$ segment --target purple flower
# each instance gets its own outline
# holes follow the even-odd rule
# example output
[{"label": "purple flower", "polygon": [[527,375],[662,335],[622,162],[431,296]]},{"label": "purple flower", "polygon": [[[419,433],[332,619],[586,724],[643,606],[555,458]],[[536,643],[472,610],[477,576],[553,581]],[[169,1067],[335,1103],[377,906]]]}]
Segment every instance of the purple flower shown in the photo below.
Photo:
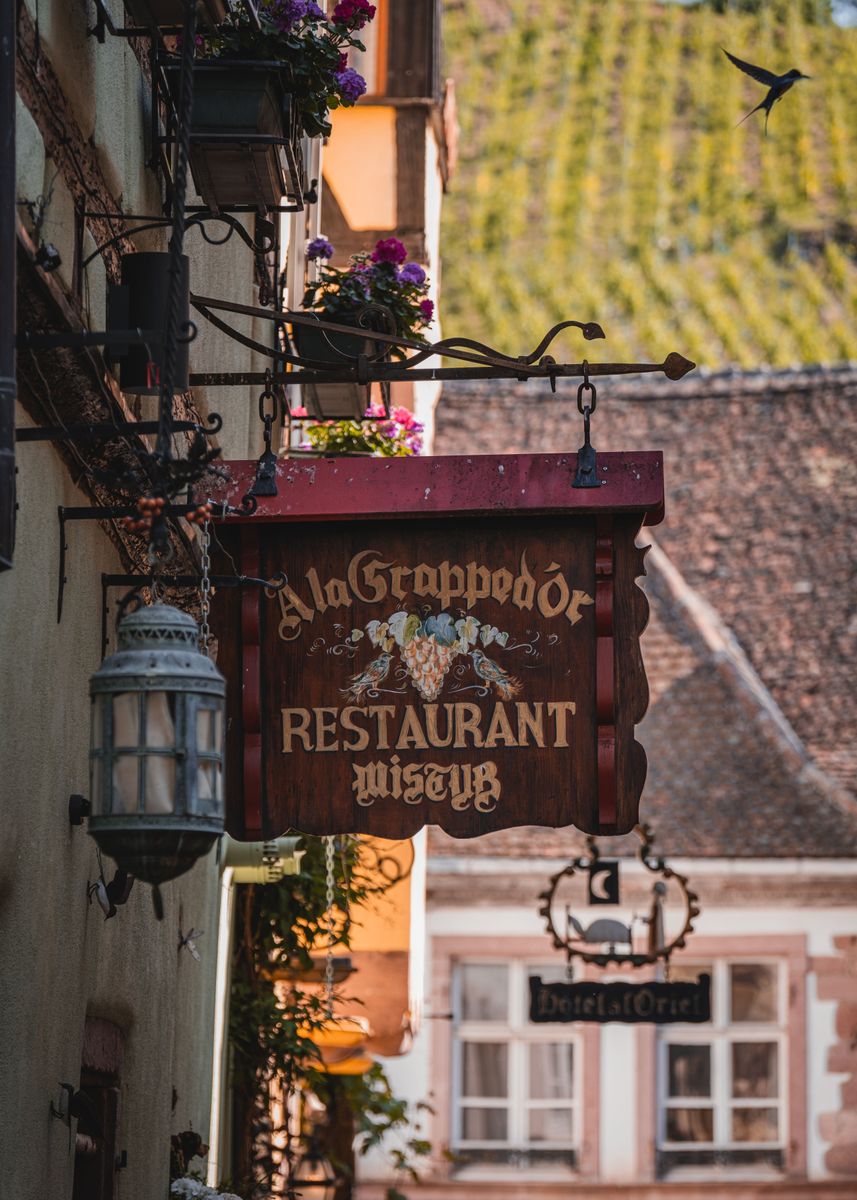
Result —
[{"label": "purple flower", "polygon": [[404,263],[407,257],[407,251],[403,243],[394,237],[386,239],[380,239],[376,244],[371,256],[373,262],[378,263],[388,262],[398,265]]},{"label": "purple flower", "polygon": [[320,236],[310,241],[307,247],[306,257],[310,261],[318,259],[328,259],[332,257],[334,253],[334,248],[328,239]]},{"label": "purple flower", "polygon": [[416,263],[411,262],[404,265],[399,273],[399,281],[405,283],[420,286],[426,282],[426,273],[423,268]]},{"label": "purple flower", "polygon": [[325,12],[312,0],[307,0],[305,16],[307,20],[311,20],[316,21],[325,19]]},{"label": "purple flower", "polygon": [[297,22],[306,17],[308,6],[308,0],[269,0],[267,10],[273,23],[280,32],[286,33],[290,31]]},{"label": "purple flower", "polygon": [[346,104],[353,104],[366,92],[367,88],[365,80],[357,71],[349,67],[334,76],[338,91],[342,100]]},{"label": "purple flower", "polygon": [[420,311],[426,322],[431,321],[434,313],[434,305],[432,301],[427,299],[420,302],[419,307]]}]

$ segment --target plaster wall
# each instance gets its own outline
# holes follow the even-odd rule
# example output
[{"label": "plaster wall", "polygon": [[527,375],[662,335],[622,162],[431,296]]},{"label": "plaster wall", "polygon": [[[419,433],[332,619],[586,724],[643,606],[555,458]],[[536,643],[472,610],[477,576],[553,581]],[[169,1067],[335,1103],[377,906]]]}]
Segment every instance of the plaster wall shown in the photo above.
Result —
[{"label": "plaster wall", "polygon": [[[692,957],[694,936],[706,942],[738,947],[742,939],[777,938],[798,939],[806,949],[805,1028],[789,1033],[805,1042],[806,1076],[806,1114],[800,1125],[805,1138],[808,1178],[819,1182],[829,1178],[824,1159],[829,1145],[820,1127],[823,1116],[841,1109],[841,1087],[848,1074],[830,1069],[831,1053],[837,1045],[836,999],[819,999],[819,977],[812,960],[835,953],[835,941],[857,931],[857,907],[852,903],[803,908],[788,902],[789,869],[775,871],[770,863],[758,863],[759,872],[770,877],[771,907],[704,908],[688,941],[687,956]],[[428,907],[426,1012],[431,1019],[424,1022],[409,1056],[385,1064],[396,1091],[412,1103],[428,1098],[441,1115],[449,1109],[450,1065],[438,1048],[448,1043],[447,1022],[450,997],[432,988],[437,941],[453,940],[457,948],[471,941],[474,957],[506,958],[516,940],[535,951],[543,944],[545,961],[555,956],[545,935],[534,894],[532,906],[473,903]],[[651,1051],[641,1057],[643,1043],[634,1027],[607,1025],[600,1030],[600,1168],[597,1176],[601,1182],[631,1187],[644,1179],[647,1148],[641,1140],[640,1129],[654,1129],[655,1084]],[[383,1153],[375,1153],[361,1164],[360,1200],[374,1200],[381,1181],[391,1178]],[[435,1185],[452,1198],[457,1192],[452,1182],[439,1183],[447,1175],[440,1156],[447,1133],[435,1122],[428,1136],[432,1138],[437,1171],[427,1170],[427,1197]],[[852,877],[857,887],[857,869],[853,863],[829,863],[832,878]],[[465,883],[470,896],[479,896],[480,876],[474,862]],[[707,875],[711,864],[688,862],[681,865],[693,882],[696,872]],[[429,860],[429,887],[448,864]],[[524,1178],[501,1187],[502,1194],[511,1196]],[[652,1184],[652,1194],[676,1194],[663,1185]],[[749,1184],[734,1183],[734,1196],[755,1194],[741,1189]],[[489,875],[502,865],[497,859],[484,864]],[[626,921],[631,913],[620,908],[610,914]],[[802,869],[823,873],[824,865],[817,863]],[[745,863],[742,871],[752,873],[755,864]],[[529,1195],[543,1194],[532,1186]]]},{"label": "plaster wall", "polygon": [[[17,446],[19,514],[14,569],[0,575],[0,790],[4,823],[0,849],[0,1158],[3,1196],[70,1198],[74,1168],[74,1133],[49,1113],[60,1098],[59,1080],[78,1085],[85,1020],[96,1016],[118,1024],[125,1038],[117,1149],[127,1151],[127,1166],[116,1178],[121,1200],[150,1200],[167,1194],[170,1134],[192,1127],[205,1136],[209,1128],[220,876],[213,853],[180,879],[164,886],[165,920],[155,921],[148,886],[135,884],[128,902],[110,922],[87,898],[87,885],[99,877],[96,846],[84,829],[68,826],[68,794],[88,794],[89,677],[101,660],[101,573],[127,570],[102,527],[86,520],[67,524],[67,586],[62,624],[55,619],[59,543],[57,506],[89,505],[91,500],[74,485],[69,467],[49,443]],[[95,8],[85,0],[24,1],[37,25],[42,55],[61,81],[71,117],[93,146],[117,211],[158,216],[162,212],[160,186],[146,165],[151,90],[129,41],[108,35],[102,45],[85,34]],[[16,190],[19,201],[49,198],[41,238],[58,246],[63,261],[55,277],[71,291],[75,261],[75,207],[68,181],[46,151],[44,139],[63,130],[64,113],[50,112],[46,130],[19,98],[16,125]],[[191,259],[191,291],[256,304],[252,254],[236,236],[220,247],[207,244],[198,229],[187,232],[185,248]],[[222,413],[224,457],[254,457],[262,450],[255,389],[242,387],[197,393],[199,407]],[[199,321],[200,335],[191,348],[191,370],[263,369],[256,356]],[[106,273],[100,256],[84,271],[79,301],[91,329],[105,328]],[[169,231],[155,230],[134,238],[138,250],[165,250]],[[179,932],[200,929],[200,963],[179,947]],[[264,342],[270,326],[236,317],[235,326]],[[116,25],[127,23],[120,0],[107,0]],[[90,232],[84,234],[83,257],[97,249]],[[20,427],[32,424],[22,405],[15,420]],[[142,398],[139,415],[148,417],[154,401]],[[33,230],[25,208],[18,208],[23,226]],[[37,397],[49,412],[52,396]],[[105,859],[107,879],[115,868]]]},{"label": "plaster wall", "polygon": [[[98,525],[79,521],[68,525],[67,591],[62,623],[56,622],[57,506],[87,503],[49,444],[19,445],[19,515],[15,569],[0,576],[0,775],[5,835],[0,840],[0,1053],[0,1148],[4,1196],[68,1198],[75,1166],[67,1127],[50,1115],[50,1104],[59,1100],[58,1081],[79,1082],[84,1022],[91,1015],[115,1022],[125,1032],[118,1147],[129,1154],[121,1179],[122,1200],[147,1200],[166,1193],[170,1134],[189,1127],[207,1129],[214,988],[214,948],[201,939],[201,963],[178,949],[178,929],[216,930],[218,873],[213,855],[199,863],[188,876],[164,886],[165,920],[155,921],[148,886],[135,884],[128,902],[109,923],[87,897],[87,885],[99,877],[96,846],[84,829],[69,827],[66,805],[70,792],[88,794],[89,676],[100,662],[101,572],[120,569],[116,553]],[[31,423],[20,409],[18,424]]]}]

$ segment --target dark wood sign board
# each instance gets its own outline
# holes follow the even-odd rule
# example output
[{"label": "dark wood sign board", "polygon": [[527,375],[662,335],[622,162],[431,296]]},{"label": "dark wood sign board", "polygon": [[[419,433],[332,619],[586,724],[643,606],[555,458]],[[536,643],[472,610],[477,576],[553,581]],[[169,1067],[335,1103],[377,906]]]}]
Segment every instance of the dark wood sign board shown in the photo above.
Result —
[{"label": "dark wood sign board", "polygon": [[703,1023],[711,1020],[711,978],[703,973],[696,982],[666,982],[656,981],[636,983],[624,982],[607,983],[595,982],[545,983],[538,976],[529,978],[530,998],[529,1020],[534,1023],[608,1022],[666,1024],[671,1023]]},{"label": "dark wood sign board", "polygon": [[[575,826],[592,833],[627,832],[636,823],[647,763],[633,732],[648,703],[639,639],[647,618],[647,603],[635,580],[644,573],[643,551],[634,544],[639,528],[662,517],[663,477],[660,453],[599,454],[599,489],[572,489],[576,455],[522,455],[463,458],[286,460],[278,466],[278,496],[261,500],[254,515],[227,518],[216,531],[225,556],[215,567],[265,579],[285,571],[289,584],[282,590],[222,589],[215,598],[212,622],[229,688],[228,783],[230,831],[240,837],[275,836],[290,828],[313,834],[352,832],[401,839],[432,823],[461,838],[519,825]],[[252,482],[255,463],[233,463],[229,501],[236,504]]]}]

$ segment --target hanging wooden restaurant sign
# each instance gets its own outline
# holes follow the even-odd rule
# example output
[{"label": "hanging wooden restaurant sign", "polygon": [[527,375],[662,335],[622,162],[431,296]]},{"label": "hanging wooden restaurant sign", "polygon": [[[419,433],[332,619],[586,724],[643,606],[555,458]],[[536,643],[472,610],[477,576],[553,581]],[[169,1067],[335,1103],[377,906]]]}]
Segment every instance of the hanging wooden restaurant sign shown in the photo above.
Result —
[{"label": "hanging wooden restaurant sign", "polygon": [[537,975],[529,978],[530,999],[529,1018],[532,1023],[608,1022],[665,1024],[670,1023],[703,1023],[711,1020],[711,982],[709,974],[701,974],[696,982],[671,982],[655,981],[636,983],[623,981],[610,983],[596,982],[544,982]]},{"label": "hanging wooden restaurant sign", "polygon": [[[516,825],[575,826],[592,833],[626,832],[635,825],[646,769],[645,754],[633,735],[648,701],[639,643],[648,605],[635,580],[645,572],[636,532],[663,517],[663,470],[660,452],[598,455],[599,488],[573,489],[576,455],[525,455],[396,459],[363,458],[277,461],[275,496],[260,497],[254,514],[230,516],[217,528],[217,541],[244,575],[270,580],[284,571],[285,587],[222,591],[215,599],[212,622],[219,642],[218,662],[229,682],[230,723],[227,760],[230,832],[244,838],[278,835],[289,829],[316,834],[355,832],[399,839],[433,823],[455,836],[468,837]],[[256,462],[228,464],[232,478],[227,499],[236,506],[255,478]]]}]

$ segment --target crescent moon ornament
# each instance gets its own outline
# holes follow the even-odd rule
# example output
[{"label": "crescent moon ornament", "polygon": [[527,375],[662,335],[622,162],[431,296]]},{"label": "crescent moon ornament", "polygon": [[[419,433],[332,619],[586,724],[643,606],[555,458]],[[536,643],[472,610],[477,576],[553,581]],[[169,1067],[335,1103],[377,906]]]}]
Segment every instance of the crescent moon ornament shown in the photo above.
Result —
[{"label": "crescent moon ornament", "polygon": [[[566,933],[562,935],[554,922],[553,911],[561,883],[579,872],[588,874],[590,898],[597,904],[607,903],[598,893],[608,891],[614,870],[616,883],[616,903],[618,899],[618,861],[600,862],[595,838],[587,838],[587,855],[574,860],[552,877],[547,888],[540,896],[540,915],[544,917],[547,931],[556,949],[564,951],[570,967],[574,959],[600,966],[619,964],[635,968],[658,962],[668,963],[672,952],[685,946],[687,938],[700,911],[697,894],[690,889],[687,878],[669,867],[663,858],[652,853],[653,833],[648,825],[637,825],[634,831],[641,842],[636,856],[647,872],[654,876],[650,915],[641,920],[650,926],[646,949],[634,949],[633,930],[629,927],[625,950],[618,950],[619,938],[594,936],[606,922],[593,922],[589,939],[581,924],[567,908]],[[668,941],[665,936],[662,907],[668,880],[674,883],[684,903],[684,918],[680,932]],[[594,943],[608,944],[608,950],[595,950]],[[597,882],[602,875],[603,883]]]}]

